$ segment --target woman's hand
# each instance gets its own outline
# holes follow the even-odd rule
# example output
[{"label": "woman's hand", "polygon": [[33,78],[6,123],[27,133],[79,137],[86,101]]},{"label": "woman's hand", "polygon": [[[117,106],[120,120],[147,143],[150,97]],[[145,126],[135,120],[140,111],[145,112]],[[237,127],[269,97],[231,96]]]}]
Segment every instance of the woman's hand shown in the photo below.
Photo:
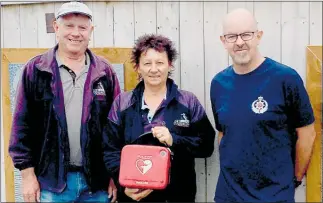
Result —
[{"label": "woman's hand", "polygon": [[125,191],[124,191],[127,196],[136,201],[139,201],[149,195],[153,190],[147,189],[144,190],[140,189],[129,188],[125,188]]},{"label": "woman's hand", "polygon": [[173,140],[172,136],[169,131],[167,127],[163,126],[157,126],[153,128],[152,129],[153,136],[157,138],[160,142],[165,144],[169,147],[172,146],[173,142]]}]

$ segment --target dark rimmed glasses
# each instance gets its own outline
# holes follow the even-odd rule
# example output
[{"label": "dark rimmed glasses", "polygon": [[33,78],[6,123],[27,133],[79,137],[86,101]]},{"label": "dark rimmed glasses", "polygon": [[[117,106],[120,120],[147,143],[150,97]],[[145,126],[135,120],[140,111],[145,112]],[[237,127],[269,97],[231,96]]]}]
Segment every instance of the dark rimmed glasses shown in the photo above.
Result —
[{"label": "dark rimmed glasses", "polygon": [[246,32],[238,34],[229,34],[223,35],[225,39],[225,41],[229,43],[233,43],[237,41],[239,35],[243,41],[248,41],[252,39],[253,39],[254,35],[257,31],[253,31],[255,32]]}]

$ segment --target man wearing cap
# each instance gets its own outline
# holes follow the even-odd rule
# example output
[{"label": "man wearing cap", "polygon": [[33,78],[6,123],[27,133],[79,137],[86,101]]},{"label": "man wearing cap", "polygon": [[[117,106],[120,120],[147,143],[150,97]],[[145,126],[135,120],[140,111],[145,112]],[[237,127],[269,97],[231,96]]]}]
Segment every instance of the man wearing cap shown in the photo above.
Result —
[{"label": "man wearing cap", "polygon": [[22,194],[26,202],[80,202],[84,201],[103,202],[114,202],[116,198],[116,188],[103,163],[101,133],[113,100],[120,92],[119,84],[115,73],[109,63],[103,59],[95,55],[87,48],[93,28],[92,21],[92,12],[85,4],[77,2],[70,2],[62,5],[56,15],[56,19],[53,24],[58,44],[47,52],[31,59],[24,67],[21,79],[17,89],[16,105],[13,119],[9,151],[15,167],[21,171],[22,181]]}]

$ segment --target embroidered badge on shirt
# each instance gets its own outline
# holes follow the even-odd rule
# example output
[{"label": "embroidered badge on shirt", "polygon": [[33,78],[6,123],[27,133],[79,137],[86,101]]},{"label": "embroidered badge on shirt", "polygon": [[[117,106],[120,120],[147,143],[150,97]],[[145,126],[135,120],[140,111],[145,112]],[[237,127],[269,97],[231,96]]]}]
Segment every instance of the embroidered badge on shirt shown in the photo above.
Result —
[{"label": "embroidered badge on shirt", "polygon": [[261,96],[259,96],[258,99],[253,102],[251,108],[252,106],[252,111],[257,114],[261,114],[267,111],[268,109],[268,104],[266,100],[263,100],[265,99]]},{"label": "embroidered badge on shirt", "polygon": [[184,113],[181,114],[182,118],[181,120],[176,120],[174,121],[174,125],[176,125],[182,127],[188,127],[190,126],[190,122],[187,118],[186,114]]},{"label": "embroidered badge on shirt", "polygon": [[98,96],[105,96],[105,94],[106,96],[105,91],[101,82],[99,82],[96,87],[96,88],[93,89],[93,93]]}]

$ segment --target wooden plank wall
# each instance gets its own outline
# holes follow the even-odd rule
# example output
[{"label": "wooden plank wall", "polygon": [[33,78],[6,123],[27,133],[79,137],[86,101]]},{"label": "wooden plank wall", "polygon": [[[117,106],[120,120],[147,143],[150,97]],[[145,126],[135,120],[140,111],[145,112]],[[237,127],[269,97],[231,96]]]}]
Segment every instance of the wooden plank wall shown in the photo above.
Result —
[{"label": "wooden plank wall", "polygon": [[[95,28],[89,47],[106,47],[110,46],[123,47],[132,47],[135,39],[145,33],[157,33],[164,34],[171,38],[180,54],[175,64],[174,79],[181,88],[194,92],[205,107],[209,118],[213,121],[209,97],[210,83],[214,75],[231,63],[230,58],[220,42],[221,26],[222,19],[225,14],[233,9],[241,7],[249,9],[257,18],[259,28],[265,32],[260,47],[262,54],[291,66],[299,72],[305,83],[305,51],[307,45],[322,45],[322,2],[219,2],[173,2],[165,1],[163,2],[85,2],[93,11],[94,15],[93,20]],[[55,34],[46,34],[45,14],[57,11],[62,2],[22,5],[7,5],[1,7],[1,46],[5,48],[41,48],[52,47],[55,43]],[[216,150],[211,158],[205,159],[198,159],[196,164],[198,185],[197,202],[212,201],[219,171],[219,166],[217,143],[215,143]],[[304,186],[297,190],[296,201],[305,201],[305,191]]]}]

